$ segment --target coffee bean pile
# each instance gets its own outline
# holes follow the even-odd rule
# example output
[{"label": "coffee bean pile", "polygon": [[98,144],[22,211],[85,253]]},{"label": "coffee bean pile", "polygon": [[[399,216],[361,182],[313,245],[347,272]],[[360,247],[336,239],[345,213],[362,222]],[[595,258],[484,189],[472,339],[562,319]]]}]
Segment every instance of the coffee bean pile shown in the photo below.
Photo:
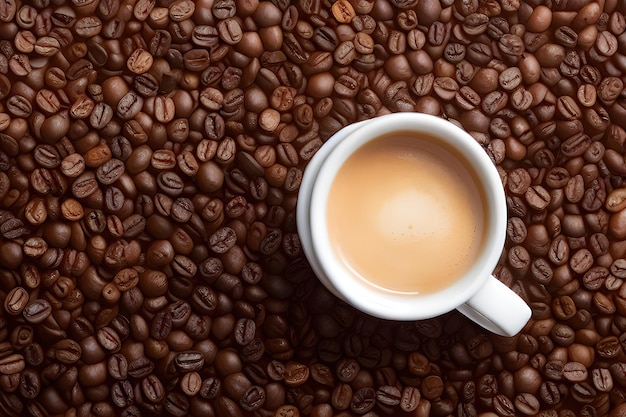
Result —
[{"label": "coffee bean pile", "polygon": [[[3,0],[0,9],[0,415],[9,417],[266,416],[543,416],[623,416],[626,411],[626,5],[620,0],[49,0]],[[294,219],[298,188],[307,163],[328,137],[347,124],[401,110],[439,115],[463,127],[482,145],[500,171],[509,209],[506,247],[495,275],[529,302],[534,316],[520,334],[511,338],[493,336],[455,312],[429,320],[409,323],[387,322],[363,315],[332,296],[320,285],[304,259]]]}]

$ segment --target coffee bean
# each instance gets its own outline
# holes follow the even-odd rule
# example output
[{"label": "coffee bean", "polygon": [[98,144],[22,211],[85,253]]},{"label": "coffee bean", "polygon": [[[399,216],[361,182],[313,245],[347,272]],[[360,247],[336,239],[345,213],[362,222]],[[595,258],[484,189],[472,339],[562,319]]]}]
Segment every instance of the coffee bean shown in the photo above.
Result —
[{"label": "coffee bean", "polygon": [[147,51],[143,49],[137,49],[130,55],[127,61],[127,66],[130,71],[136,74],[142,74],[147,72],[151,67],[153,63],[153,58],[151,54]]},{"label": "coffee bean", "polygon": [[352,400],[350,404],[350,409],[354,412],[361,414],[366,413],[374,407],[376,403],[376,394],[373,388],[369,387],[361,388],[355,391],[353,395]]},{"label": "coffee bean", "polygon": [[514,400],[514,404],[517,410],[518,410],[525,415],[532,415],[533,413],[537,413],[540,409],[540,405],[539,401],[535,395],[528,393],[521,393],[516,396]]},{"label": "coffee bean", "polygon": [[[399,404],[402,411],[409,412],[416,410],[418,406],[420,398],[420,393],[418,389],[411,386],[406,386],[402,391],[401,395],[399,399]],[[397,397],[397,393],[393,387],[392,387],[386,391],[393,392],[393,402],[395,403]],[[385,396],[388,397],[388,394]]]},{"label": "coffee bean", "polygon": [[16,287],[9,292],[4,302],[4,307],[6,312],[11,315],[16,315],[21,314],[28,304],[29,300],[29,295],[27,291],[22,287]]},{"label": "coffee bean", "polygon": [[[619,291],[625,276],[621,240],[624,133],[622,127],[623,13],[570,1],[550,8],[511,0],[476,2],[355,1],[349,2],[211,2],[211,8],[183,0],[160,5],[141,0],[128,10],[109,0],[52,6],[41,0],[18,7],[11,2],[0,8],[5,41],[0,42],[0,95],[7,109],[0,116],[0,200],[2,204],[0,259],[14,271],[4,273],[6,320],[0,320],[9,348],[1,357],[23,354],[24,370],[3,377],[0,406],[7,415],[62,413],[74,407],[79,414],[136,416],[142,408],[153,414],[275,414],[278,410],[316,415],[371,412],[370,403],[387,413],[476,415],[480,412],[547,414],[540,407],[580,408],[580,415],[608,414],[608,404],[619,403],[620,365],[621,339],[612,336],[626,327],[620,315],[625,305]],[[420,111],[447,117],[464,128],[481,144],[501,172],[509,210],[506,252],[495,274],[529,299],[536,324],[508,349],[500,338],[477,336],[450,319],[403,328],[397,338],[390,336],[398,327],[364,320],[358,313],[321,295],[302,256],[302,244],[293,227],[293,206],[307,164],[328,137],[344,125],[391,111]],[[234,399],[222,394],[221,379],[240,371],[250,382]],[[189,370],[176,364],[177,354],[200,353],[205,363]],[[205,366],[215,366],[216,376],[206,378]],[[10,331],[11,316],[24,322]],[[48,358],[55,364],[32,371]],[[256,364],[264,357],[272,358],[265,367]],[[99,386],[87,386],[90,373]],[[459,329],[463,343],[451,337]]]},{"label": "coffee bean", "polygon": [[149,376],[153,372],[154,368],[154,364],[151,360],[143,356],[139,358],[129,363],[128,362],[127,372],[131,377],[138,378],[143,378]]},{"label": "coffee bean", "polygon": [[25,367],[25,362],[23,356],[19,354],[11,354],[0,359],[0,374],[7,375],[15,374],[22,371]]},{"label": "coffee bean", "polygon": [[607,392],[611,390],[614,386],[613,379],[611,373],[609,369],[603,368],[596,368],[591,371],[591,374],[593,385],[597,390],[603,392]]},{"label": "coffee bean", "polygon": [[21,77],[25,76],[32,71],[32,67],[29,59],[27,55],[21,54],[16,54],[11,57],[8,63],[9,68],[16,76]]},{"label": "coffee bean", "polygon": [[582,382],[586,380],[588,376],[587,368],[582,364],[578,362],[568,362],[563,365],[562,373],[564,378],[569,381],[574,382]]},{"label": "coffee bean", "polygon": [[181,380],[181,389],[185,395],[192,396],[196,395],[199,391],[201,387],[202,380],[200,376],[197,372],[191,372],[185,374]]},{"label": "coffee bean", "polygon": [[235,329],[235,339],[239,344],[244,346],[250,343],[254,337],[256,332],[256,326],[254,321],[250,319],[240,319],[237,323]]},{"label": "coffee bean", "polygon": [[113,378],[117,380],[124,380],[127,378],[128,366],[127,360],[125,356],[119,353],[117,353],[110,356],[108,360],[108,369],[109,375]]},{"label": "coffee bean", "polygon": [[114,405],[121,408],[124,408],[130,405],[134,402],[134,395],[133,391],[132,386],[128,380],[118,381],[114,383],[111,389],[111,398]]},{"label": "coffee bean", "polygon": [[163,386],[161,382],[154,374],[150,374],[141,380],[141,391],[144,397],[149,401],[153,403],[158,403],[163,400],[166,394]]},{"label": "coffee bean", "polygon": [[89,117],[89,121],[91,125],[94,129],[101,129],[105,127],[111,120],[114,114],[113,110],[110,106],[105,103],[97,103],[91,112]]},{"label": "coffee bean", "polygon": [[80,358],[82,350],[78,343],[70,339],[63,339],[53,345],[54,358],[61,362],[65,364],[72,364],[77,362]]},{"label": "coffee bean", "polygon": [[289,362],[285,365],[284,382],[290,386],[298,386],[303,384],[309,377],[310,373],[309,368],[305,365],[299,363],[293,362]]},{"label": "coffee bean", "polygon": [[349,2],[341,0],[333,3],[331,10],[333,15],[338,22],[343,23],[350,23],[355,16],[355,12],[353,6]]},{"label": "coffee bean", "polygon": [[43,299],[38,299],[29,302],[25,307],[22,312],[22,314],[27,321],[31,323],[36,324],[43,322],[52,312],[52,307],[48,301]]}]

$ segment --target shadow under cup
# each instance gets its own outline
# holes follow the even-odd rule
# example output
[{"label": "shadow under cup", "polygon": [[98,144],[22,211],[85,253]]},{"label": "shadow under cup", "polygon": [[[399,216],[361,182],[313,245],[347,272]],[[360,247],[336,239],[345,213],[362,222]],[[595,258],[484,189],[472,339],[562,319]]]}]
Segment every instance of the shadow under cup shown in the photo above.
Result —
[{"label": "shadow under cup", "polygon": [[[338,296],[362,311],[380,318],[400,320],[414,320],[430,318],[446,313],[460,306],[476,293],[487,278],[491,276],[503,249],[506,229],[506,206],[503,188],[497,170],[480,145],[467,133],[451,123],[433,116],[408,114],[398,114],[364,122],[335,143],[329,140],[329,147],[318,162],[318,172],[311,189],[309,214],[310,240],[305,246],[305,251],[321,281]],[[391,290],[380,284],[385,278],[370,279],[358,275],[338,253],[334,233],[329,232],[329,200],[330,192],[340,170],[358,149],[363,149],[400,132],[404,132],[418,140],[422,136],[434,138],[431,144],[442,149],[464,165],[476,182],[476,188],[484,209],[482,215],[483,229],[478,235],[479,243],[477,253],[467,269],[443,288],[432,291],[405,291]],[[421,265],[409,265],[417,269]]]}]

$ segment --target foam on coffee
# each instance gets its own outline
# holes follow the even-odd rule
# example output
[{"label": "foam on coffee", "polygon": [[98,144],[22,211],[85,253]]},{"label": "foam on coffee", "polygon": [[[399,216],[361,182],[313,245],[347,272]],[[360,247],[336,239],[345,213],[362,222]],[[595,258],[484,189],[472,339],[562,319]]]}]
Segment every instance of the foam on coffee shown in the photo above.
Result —
[{"label": "foam on coffee", "polygon": [[381,289],[398,292],[429,293],[445,288],[461,278],[474,262],[480,251],[483,242],[486,212],[484,190],[478,188],[474,172],[457,152],[444,146],[434,137],[426,134],[410,132],[397,132],[372,140],[355,152],[340,169],[331,187],[327,209],[329,235],[335,251],[346,266],[362,279]]}]

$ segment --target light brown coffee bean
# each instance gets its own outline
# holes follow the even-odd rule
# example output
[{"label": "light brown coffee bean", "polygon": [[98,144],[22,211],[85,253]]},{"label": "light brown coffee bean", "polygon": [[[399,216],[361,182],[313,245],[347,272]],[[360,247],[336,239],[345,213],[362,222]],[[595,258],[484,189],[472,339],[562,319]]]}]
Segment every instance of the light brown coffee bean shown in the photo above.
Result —
[{"label": "light brown coffee bean", "polygon": [[341,23],[350,23],[356,14],[354,9],[352,5],[349,1],[345,0],[339,0],[334,2],[331,8],[332,13],[336,20]]},{"label": "light brown coffee bean", "polygon": [[143,74],[149,71],[153,64],[153,58],[151,54],[146,50],[140,48],[133,51],[133,53],[129,56],[127,60],[126,65],[129,70],[135,74]]}]

